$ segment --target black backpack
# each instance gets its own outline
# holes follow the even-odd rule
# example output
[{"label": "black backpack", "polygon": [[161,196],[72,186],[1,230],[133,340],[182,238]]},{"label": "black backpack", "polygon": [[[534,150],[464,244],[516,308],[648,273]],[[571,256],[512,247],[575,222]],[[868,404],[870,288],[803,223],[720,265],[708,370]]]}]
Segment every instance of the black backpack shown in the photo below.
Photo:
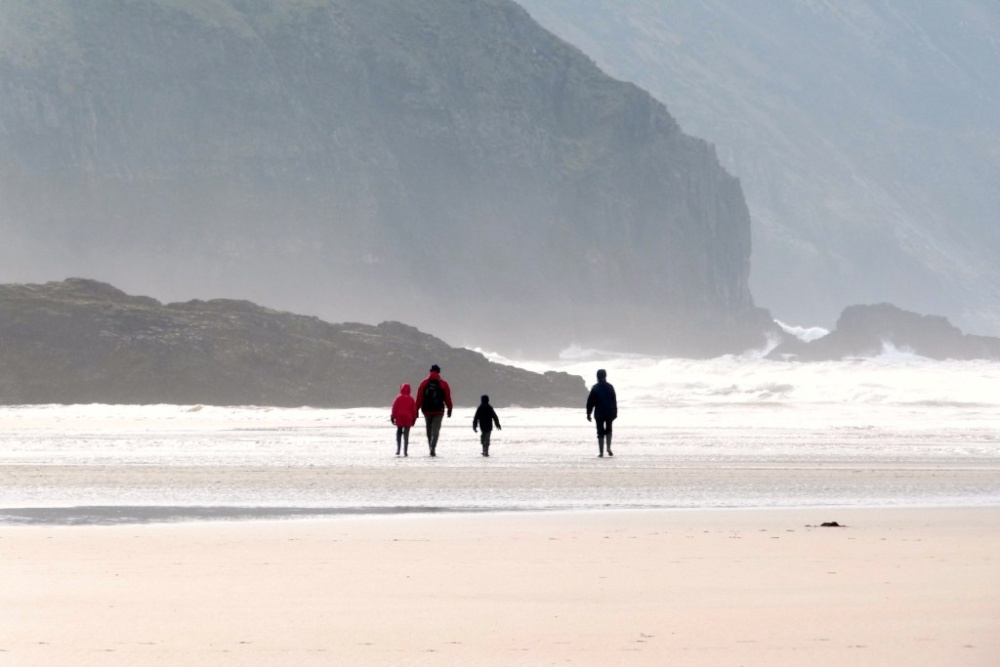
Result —
[{"label": "black backpack", "polygon": [[431,379],[426,383],[423,394],[422,408],[425,413],[442,413],[445,409],[444,392],[439,381],[435,379]]}]

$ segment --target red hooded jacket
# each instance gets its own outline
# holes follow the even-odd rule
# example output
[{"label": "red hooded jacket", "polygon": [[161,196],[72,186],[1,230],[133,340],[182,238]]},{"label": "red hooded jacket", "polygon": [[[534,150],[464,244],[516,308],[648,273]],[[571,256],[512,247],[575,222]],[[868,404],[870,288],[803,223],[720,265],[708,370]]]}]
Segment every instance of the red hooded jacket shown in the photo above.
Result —
[{"label": "red hooded jacket", "polygon": [[417,417],[417,408],[414,399],[411,395],[411,386],[407,382],[400,385],[400,393],[393,402],[391,416],[394,424],[398,427],[406,428],[411,427],[415,424]]}]

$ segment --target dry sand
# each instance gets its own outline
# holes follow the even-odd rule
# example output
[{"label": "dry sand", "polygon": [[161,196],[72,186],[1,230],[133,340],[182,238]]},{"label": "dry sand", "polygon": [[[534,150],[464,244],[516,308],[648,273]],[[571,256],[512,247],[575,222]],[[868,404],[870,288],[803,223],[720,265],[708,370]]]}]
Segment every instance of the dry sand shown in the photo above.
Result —
[{"label": "dry sand", "polygon": [[[826,509],[629,511],[368,517],[159,525],[0,527],[0,665],[747,665],[1000,665],[1000,509]],[[819,528],[817,524],[834,519],[846,528]]]}]

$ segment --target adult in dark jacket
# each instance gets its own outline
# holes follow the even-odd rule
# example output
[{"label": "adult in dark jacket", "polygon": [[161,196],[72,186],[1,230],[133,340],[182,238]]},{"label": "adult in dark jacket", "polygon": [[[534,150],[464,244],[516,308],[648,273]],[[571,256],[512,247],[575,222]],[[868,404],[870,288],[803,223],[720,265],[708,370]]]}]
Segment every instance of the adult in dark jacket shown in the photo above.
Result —
[{"label": "adult in dark jacket", "polygon": [[440,367],[435,363],[430,370],[429,376],[423,380],[419,386],[415,400],[417,410],[423,412],[425,418],[429,448],[431,457],[436,457],[436,448],[444,415],[451,418],[453,406],[449,384],[440,375]]},{"label": "adult in dark jacket", "polygon": [[607,373],[603,368],[597,371],[597,382],[592,388],[588,397],[586,408],[587,412],[587,420],[591,421],[591,414],[596,420],[596,425],[599,448],[599,456],[603,458],[606,443],[608,456],[613,456],[612,448],[612,425],[617,416],[617,402],[615,390],[611,384],[606,381]]},{"label": "adult in dark jacket", "polygon": [[479,428],[481,433],[480,438],[482,449],[482,456],[489,457],[489,450],[491,433],[494,423],[498,430],[502,430],[499,420],[493,408],[490,404],[488,394],[481,396],[481,405],[477,408],[472,425],[474,432]]}]

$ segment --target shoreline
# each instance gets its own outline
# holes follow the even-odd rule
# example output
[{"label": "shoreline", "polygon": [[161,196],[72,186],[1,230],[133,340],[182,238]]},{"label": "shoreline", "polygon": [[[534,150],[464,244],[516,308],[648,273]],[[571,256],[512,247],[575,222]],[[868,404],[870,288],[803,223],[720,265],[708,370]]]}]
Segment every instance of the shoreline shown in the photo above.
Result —
[{"label": "shoreline", "polygon": [[210,508],[196,512],[222,515],[227,511],[251,515],[249,508],[264,508],[264,514],[297,513],[311,507],[318,514],[365,511],[390,512],[397,508],[431,508],[440,511],[493,511],[509,509],[779,507],[846,506],[1000,506],[1000,463],[971,466],[966,462],[888,465],[866,462],[835,464],[789,462],[781,465],[717,462],[671,465],[632,456],[613,460],[583,459],[556,466],[525,465],[520,460],[484,459],[473,464],[441,458],[396,465],[195,465],[173,466],[107,464],[83,465],[0,465],[0,524],[5,510],[13,512],[16,523],[31,519],[30,514],[66,515],[66,520],[78,520],[61,508],[97,508],[98,522],[108,522],[119,510],[106,509],[153,507],[165,516],[192,512],[168,508]]},{"label": "shoreline", "polygon": [[71,527],[128,526],[133,525],[175,525],[209,523],[228,523],[306,521],[353,517],[360,518],[451,515],[455,516],[613,513],[696,512],[838,511],[925,510],[980,510],[1000,509],[999,502],[969,503],[914,503],[892,505],[878,504],[829,504],[750,506],[677,506],[655,505],[631,506],[625,505],[581,506],[369,506],[353,507],[186,505],[81,505],[22,507],[0,507],[0,528],[28,526]]},{"label": "shoreline", "polygon": [[[144,666],[173,665],[483,664],[663,665],[940,665],[993,666],[1000,655],[1000,508],[849,508],[799,508],[355,515],[309,519],[98,526],[0,526],[0,586],[5,623],[0,626],[0,665],[88,664]],[[817,527],[824,521],[837,521],[842,527]]]}]

